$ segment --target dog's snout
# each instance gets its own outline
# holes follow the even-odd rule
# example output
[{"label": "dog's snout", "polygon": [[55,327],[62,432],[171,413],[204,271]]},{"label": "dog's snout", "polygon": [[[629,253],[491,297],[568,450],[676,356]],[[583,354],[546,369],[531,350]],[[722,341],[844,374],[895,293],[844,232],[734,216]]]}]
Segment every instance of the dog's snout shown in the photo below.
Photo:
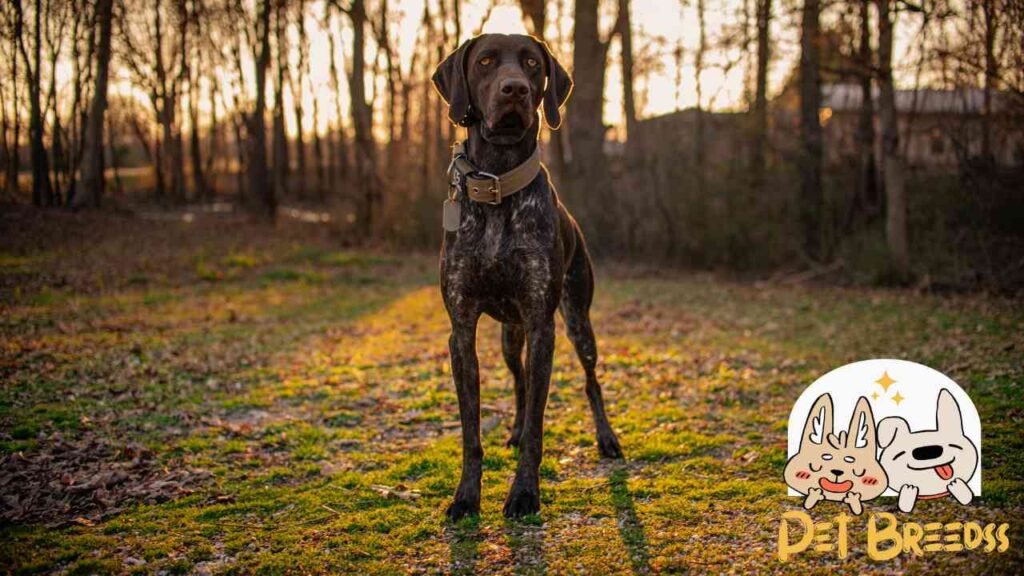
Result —
[{"label": "dog's snout", "polygon": [[844,473],[844,471],[840,469],[831,469],[830,472],[837,477],[841,477]]},{"label": "dog's snout", "polygon": [[941,457],[943,453],[943,448],[938,445],[931,445],[927,446],[924,446],[913,449],[912,456],[917,460],[928,460]]},{"label": "dog's snout", "polygon": [[530,88],[529,84],[525,80],[518,78],[506,78],[500,82],[500,90],[502,95],[510,98],[519,99],[523,99],[529,94]]}]

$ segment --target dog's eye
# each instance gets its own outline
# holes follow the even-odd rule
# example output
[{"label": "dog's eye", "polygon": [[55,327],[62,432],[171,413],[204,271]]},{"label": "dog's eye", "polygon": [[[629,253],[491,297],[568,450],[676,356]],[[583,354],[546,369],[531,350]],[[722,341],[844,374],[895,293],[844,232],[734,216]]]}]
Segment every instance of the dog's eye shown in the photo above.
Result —
[{"label": "dog's eye", "polygon": [[826,454],[822,455],[822,457],[823,460],[829,461],[833,459],[833,456],[830,454]]},{"label": "dog's eye", "polygon": [[538,66],[539,65],[539,61],[537,59],[533,58],[527,58],[526,63],[528,67],[534,68]]},{"label": "dog's eye", "polygon": [[494,60],[494,58],[489,56],[485,56],[479,60],[479,64],[483,66],[488,66],[492,64]]},{"label": "dog's eye", "polygon": [[824,467],[819,465],[817,469],[814,468],[814,464],[810,462],[808,466],[812,472],[818,472]]},{"label": "dog's eye", "polygon": [[853,473],[856,477],[863,477],[866,473],[866,468],[859,473],[858,474],[854,468]]}]

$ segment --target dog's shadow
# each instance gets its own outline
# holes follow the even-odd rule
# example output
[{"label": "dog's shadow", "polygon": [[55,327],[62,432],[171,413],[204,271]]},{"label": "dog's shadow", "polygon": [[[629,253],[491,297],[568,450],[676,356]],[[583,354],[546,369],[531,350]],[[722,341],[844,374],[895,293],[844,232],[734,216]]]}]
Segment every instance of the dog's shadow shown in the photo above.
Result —
[{"label": "dog's shadow", "polygon": [[617,513],[617,524],[621,538],[628,554],[634,574],[646,574],[651,572],[650,563],[650,554],[643,524],[636,513],[634,499],[628,487],[629,472],[625,465],[617,465],[608,475],[612,503]]},{"label": "dog's shadow", "polygon": [[[607,481],[610,491],[611,501],[616,513],[616,521],[621,539],[628,555],[633,572],[637,574],[651,573],[649,548],[643,524],[636,513],[634,498],[628,487],[629,471],[625,465],[618,465],[608,472]],[[545,529],[539,517],[533,516],[519,521],[506,521],[503,530],[517,574],[547,574],[548,569],[545,553]],[[479,518],[465,520],[447,529],[451,531],[449,571],[453,574],[477,574],[480,560],[480,545],[488,538],[480,529]]]}]

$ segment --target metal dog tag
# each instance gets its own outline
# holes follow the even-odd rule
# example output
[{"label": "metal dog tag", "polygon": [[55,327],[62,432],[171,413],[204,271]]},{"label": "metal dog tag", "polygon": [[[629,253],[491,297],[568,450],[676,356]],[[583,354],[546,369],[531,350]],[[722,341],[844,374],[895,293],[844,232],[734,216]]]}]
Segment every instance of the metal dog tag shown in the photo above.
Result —
[{"label": "metal dog tag", "polygon": [[443,206],[443,228],[449,232],[454,232],[458,230],[460,224],[461,206],[459,201],[451,199],[445,199]]}]

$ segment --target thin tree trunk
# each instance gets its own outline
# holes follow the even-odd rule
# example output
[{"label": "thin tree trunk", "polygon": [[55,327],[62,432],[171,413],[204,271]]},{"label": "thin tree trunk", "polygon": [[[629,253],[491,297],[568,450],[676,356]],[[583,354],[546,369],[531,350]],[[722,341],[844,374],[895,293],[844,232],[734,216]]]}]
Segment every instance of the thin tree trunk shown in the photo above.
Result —
[{"label": "thin tree trunk", "polygon": [[907,204],[903,160],[900,153],[898,125],[892,70],[892,57],[894,18],[895,14],[891,12],[890,0],[877,0],[879,25],[879,45],[878,50],[880,99],[879,103],[882,134],[883,169],[886,200],[886,236],[893,270],[898,280],[905,281],[909,273],[909,261],[906,222]]},{"label": "thin tree trunk", "polygon": [[266,107],[266,78],[271,56],[271,20],[272,0],[262,0],[256,25],[256,37],[259,43],[258,53],[254,54],[255,60],[255,82],[256,94],[255,105],[247,120],[247,157],[248,189],[251,209],[259,216],[272,223],[276,215],[276,199],[273,186],[269,179],[266,142],[266,123],[265,119]]},{"label": "thin tree trunk", "polygon": [[49,162],[44,140],[44,127],[41,97],[41,55],[42,35],[41,0],[36,0],[34,18],[34,44],[31,58],[24,44],[24,21],[21,0],[14,0],[16,17],[14,34],[19,40],[19,48],[23,58],[29,82],[31,161],[32,167],[32,199],[35,206],[51,206],[53,202],[53,191],[49,177]]},{"label": "thin tree trunk", "polygon": [[873,65],[873,58],[870,40],[871,30],[869,7],[871,0],[860,0],[860,17],[861,23],[859,43],[859,77],[862,101],[858,124],[858,140],[860,167],[859,173],[858,202],[869,211],[875,211],[879,205],[879,196],[875,150],[874,107],[872,91]]},{"label": "thin tree trunk", "polygon": [[702,74],[704,70],[704,59],[707,51],[705,5],[704,0],[697,0],[698,32],[699,40],[694,62],[695,72],[695,84],[697,100],[695,111],[694,157],[696,164],[698,197],[704,198],[706,191],[706,180],[707,174],[705,158],[705,117],[703,107],[703,87]]},{"label": "thin tree trunk", "polygon": [[284,104],[283,99],[287,49],[285,43],[285,30],[287,17],[283,2],[278,2],[275,14],[276,70],[274,88],[275,101],[273,111],[272,136],[273,162],[273,174],[275,194],[278,198],[283,197],[287,189],[289,166],[288,150],[285,126]]},{"label": "thin tree trunk", "polygon": [[353,28],[352,72],[350,82],[350,93],[355,139],[357,189],[361,199],[357,216],[357,226],[364,237],[368,237],[374,229],[376,216],[377,195],[376,174],[376,152],[372,132],[372,107],[366,100],[365,71],[365,31],[366,17],[364,0],[353,0],[349,14]]},{"label": "thin tree trunk", "polygon": [[992,91],[997,88],[996,84],[998,76],[998,65],[995,54],[995,41],[997,30],[996,15],[996,8],[993,0],[982,0],[981,4],[984,20],[984,71],[983,94],[982,133],[982,146],[981,153],[983,161],[988,163],[993,161],[992,133],[991,125],[992,109]]},{"label": "thin tree trunk", "polygon": [[799,163],[801,184],[799,202],[800,223],[804,252],[812,260],[820,261],[826,259],[826,253],[822,227],[824,207],[822,179],[822,156],[823,152],[822,133],[819,117],[821,100],[820,81],[820,0],[805,0],[802,11],[802,23],[800,73],[800,132],[801,150]]},{"label": "thin tree trunk", "polygon": [[306,196],[305,184],[307,173],[306,146],[304,137],[303,84],[306,71],[306,57],[308,50],[308,43],[305,22],[306,11],[305,6],[305,0],[298,0],[298,8],[297,25],[299,38],[298,59],[295,75],[290,75],[290,83],[294,102],[293,106],[296,129],[295,144],[295,151],[298,189],[302,197]]},{"label": "thin tree trunk", "polygon": [[768,120],[767,81],[770,56],[770,31],[772,15],[772,0],[757,0],[757,27],[758,33],[757,44],[756,83],[754,103],[754,141],[752,165],[752,175],[755,189],[761,189],[764,182],[767,156]]},{"label": "thin tree trunk", "polygon": [[98,0],[96,8],[99,28],[99,43],[97,53],[97,70],[93,95],[85,131],[85,144],[82,163],[82,181],[73,198],[72,205],[77,208],[101,206],[105,186],[104,173],[104,123],[107,106],[107,94],[111,48],[113,0]]}]

